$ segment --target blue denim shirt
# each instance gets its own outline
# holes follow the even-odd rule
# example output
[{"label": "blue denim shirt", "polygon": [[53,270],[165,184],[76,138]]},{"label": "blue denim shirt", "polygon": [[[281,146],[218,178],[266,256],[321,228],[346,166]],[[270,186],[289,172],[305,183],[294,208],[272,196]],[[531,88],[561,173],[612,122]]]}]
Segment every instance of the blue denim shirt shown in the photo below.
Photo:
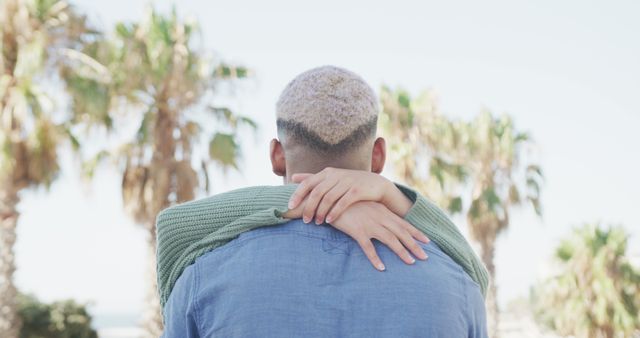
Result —
[{"label": "blue denim shirt", "polygon": [[238,238],[202,256],[192,265],[187,268],[177,282],[165,307],[165,337],[187,338],[194,337],[413,337],[487,337],[484,301],[478,285],[450,258],[433,243],[421,244],[430,259],[407,265],[381,242],[374,241],[378,254],[385,264],[386,271],[381,272],[374,269],[356,242],[345,234],[329,225],[304,224],[300,219],[283,224],[261,228],[241,234]]}]

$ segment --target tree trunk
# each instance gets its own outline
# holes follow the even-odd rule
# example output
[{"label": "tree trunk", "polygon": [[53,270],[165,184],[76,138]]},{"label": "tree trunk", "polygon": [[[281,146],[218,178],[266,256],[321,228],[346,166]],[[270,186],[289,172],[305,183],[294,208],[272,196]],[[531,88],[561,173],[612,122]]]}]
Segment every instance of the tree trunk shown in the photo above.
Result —
[{"label": "tree trunk", "polygon": [[489,287],[487,291],[486,303],[487,313],[487,320],[489,337],[498,338],[499,311],[497,301],[497,288],[495,280],[495,266],[494,262],[495,252],[495,238],[490,239],[484,239],[480,241],[481,251],[481,258],[489,273],[490,279]]},{"label": "tree trunk", "polygon": [[13,248],[16,241],[16,227],[19,214],[16,208],[19,201],[18,192],[16,188],[10,183],[0,188],[0,337],[9,338],[18,338],[22,324],[18,315],[17,300],[17,290],[13,281],[13,275],[15,271],[15,258]]},{"label": "tree trunk", "polygon": [[149,254],[148,265],[148,283],[145,314],[143,324],[146,336],[155,338],[161,335],[163,330],[163,321],[157,286],[156,246],[157,242],[156,235],[155,220],[158,213],[170,205],[169,197],[172,191],[173,184],[172,180],[175,170],[175,159],[176,145],[173,134],[176,124],[175,113],[168,109],[167,96],[163,91],[156,101],[158,109],[154,129],[154,136],[153,153],[150,168],[153,191],[150,220],[147,225],[148,233],[148,250]]},{"label": "tree trunk", "polygon": [[143,318],[143,328],[145,332],[145,337],[150,337],[157,338],[162,334],[163,328],[163,324],[160,304],[159,295],[157,288],[156,255],[156,247],[155,224],[153,223],[148,227],[147,250],[148,248],[147,271],[146,276],[148,284],[147,287],[145,301],[145,306]]}]

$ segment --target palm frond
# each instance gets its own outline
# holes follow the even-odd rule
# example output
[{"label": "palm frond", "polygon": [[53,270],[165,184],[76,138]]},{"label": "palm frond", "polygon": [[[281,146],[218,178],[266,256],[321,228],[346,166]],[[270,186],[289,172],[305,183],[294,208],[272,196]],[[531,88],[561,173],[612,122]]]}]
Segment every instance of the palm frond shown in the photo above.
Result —
[{"label": "palm frond", "polygon": [[215,134],[209,144],[209,155],[212,160],[218,163],[223,167],[232,167],[238,170],[237,163],[237,159],[239,156],[239,146],[235,139],[235,135],[220,132]]}]

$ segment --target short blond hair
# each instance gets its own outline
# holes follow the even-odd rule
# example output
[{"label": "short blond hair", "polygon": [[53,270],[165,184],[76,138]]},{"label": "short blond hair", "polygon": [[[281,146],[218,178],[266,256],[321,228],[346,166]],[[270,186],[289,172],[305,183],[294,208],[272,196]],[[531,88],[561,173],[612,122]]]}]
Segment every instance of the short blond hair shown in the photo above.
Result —
[{"label": "short blond hair", "polygon": [[276,113],[279,132],[283,131],[316,150],[327,152],[345,151],[362,143],[366,137],[375,135],[378,112],[378,101],[372,88],[358,75],[345,69],[333,66],[323,66],[306,71],[299,75],[288,84],[281,94],[276,106]]}]

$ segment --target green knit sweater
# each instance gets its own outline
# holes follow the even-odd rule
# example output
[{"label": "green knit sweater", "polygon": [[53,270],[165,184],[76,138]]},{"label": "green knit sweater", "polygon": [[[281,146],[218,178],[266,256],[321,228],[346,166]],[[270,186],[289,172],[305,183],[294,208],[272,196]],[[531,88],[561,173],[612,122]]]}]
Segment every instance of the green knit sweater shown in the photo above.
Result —
[{"label": "green knit sweater", "polygon": [[[170,207],[159,213],[157,217],[157,280],[161,304],[163,309],[175,283],[184,270],[203,254],[223,245],[245,232],[259,227],[279,224],[289,221],[280,216],[288,210],[287,205],[290,197],[297,185],[284,185],[280,186],[259,186],[240,189]],[[488,274],[486,269],[457,228],[441,210],[418,193],[404,186],[396,184],[403,193],[415,203],[404,218],[423,232],[449,256],[460,265],[479,286],[485,296],[488,283]]]}]

